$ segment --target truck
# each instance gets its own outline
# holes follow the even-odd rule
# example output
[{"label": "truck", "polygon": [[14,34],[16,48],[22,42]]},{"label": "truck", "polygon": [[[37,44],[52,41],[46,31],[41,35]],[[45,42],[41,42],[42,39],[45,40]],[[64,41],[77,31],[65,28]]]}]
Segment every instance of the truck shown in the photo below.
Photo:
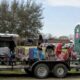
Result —
[{"label": "truck", "polygon": [[12,57],[12,58],[11,60],[11,55],[6,55],[4,51],[4,47],[9,46],[11,41],[15,41],[12,39],[15,37],[19,37],[13,34],[0,34],[0,49],[1,47],[3,51],[2,55],[0,51],[0,70],[7,70],[5,69],[9,70],[13,69],[11,70],[18,69],[24,69],[26,73],[30,74],[30,75],[32,74],[36,76],[36,77],[41,79],[44,78],[45,78],[51,73],[55,76],[59,78],[65,77],[67,75],[68,71],[69,71],[74,68],[74,69],[79,70],[80,68],[80,56],[79,58],[80,54],[80,44],[79,46],[80,42],[80,27],[79,25],[75,28],[74,43],[74,51],[77,52],[77,59],[73,60],[70,56],[67,60],[60,60],[52,59],[54,60],[50,59],[52,60],[45,59],[41,60],[30,59],[26,57],[28,55],[24,56],[21,56],[26,58],[28,59],[24,59],[20,60],[22,59],[17,57]]}]

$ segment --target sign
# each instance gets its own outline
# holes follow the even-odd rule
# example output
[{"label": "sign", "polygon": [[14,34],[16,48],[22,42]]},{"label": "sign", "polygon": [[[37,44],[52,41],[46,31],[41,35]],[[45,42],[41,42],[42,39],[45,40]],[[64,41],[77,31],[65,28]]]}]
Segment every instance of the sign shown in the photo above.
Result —
[{"label": "sign", "polygon": [[79,37],[79,33],[76,33],[76,39],[80,38]]}]

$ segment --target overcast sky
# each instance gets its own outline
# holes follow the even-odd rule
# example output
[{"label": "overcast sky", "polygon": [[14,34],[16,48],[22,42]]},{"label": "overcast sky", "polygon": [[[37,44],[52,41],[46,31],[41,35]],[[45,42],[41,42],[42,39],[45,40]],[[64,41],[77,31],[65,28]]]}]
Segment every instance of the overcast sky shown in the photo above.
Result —
[{"label": "overcast sky", "polygon": [[71,34],[74,34],[74,29],[77,24],[80,23],[80,0],[42,0],[42,4],[43,3],[45,8],[44,11],[44,24],[43,31],[42,32],[46,33],[50,33],[54,36],[56,36],[67,35],[67,36]]},{"label": "overcast sky", "polygon": [[[80,23],[80,0],[35,0],[39,3],[43,3],[44,10],[43,13],[43,17],[44,17],[43,21],[44,27],[43,25],[43,30],[40,32],[46,33],[50,33],[54,36],[56,36],[67,35],[67,36],[71,34],[74,34],[74,29],[77,24]],[[22,1],[20,0],[19,0],[17,1]],[[7,0],[9,1],[11,0]]]}]

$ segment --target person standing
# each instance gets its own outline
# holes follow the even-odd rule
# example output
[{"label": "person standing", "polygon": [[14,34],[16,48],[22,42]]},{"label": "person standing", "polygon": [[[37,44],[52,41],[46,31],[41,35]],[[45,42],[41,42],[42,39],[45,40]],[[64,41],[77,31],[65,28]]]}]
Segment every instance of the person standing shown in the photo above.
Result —
[{"label": "person standing", "polygon": [[37,48],[38,50],[38,59],[40,60],[44,59],[44,55],[42,47],[43,39],[42,35],[40,34],[39,36]]},{"label": "person standing", "polygon": [[15,49],[16,45],[13,39],[9,42],[10,55],[9,59],[9,63],[11,66],[13,59],[15,59]]}]

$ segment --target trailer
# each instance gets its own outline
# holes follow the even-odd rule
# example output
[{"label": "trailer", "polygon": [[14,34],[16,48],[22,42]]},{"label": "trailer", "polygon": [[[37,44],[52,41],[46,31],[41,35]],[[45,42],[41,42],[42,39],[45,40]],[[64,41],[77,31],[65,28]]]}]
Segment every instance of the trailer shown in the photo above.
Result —
[{"label": "trailer", "polygon": [[[74,48],[76,49],[73,49],[77,52],[78,52],[77,56],[78,55],[78,56],[76,60],[71,59],[71,56],[69,56],[69,58],[65,60],[58,60],[54,58],[52,61],[52,59],[50,60],[46,59],[46,58],[41,60],[37,59],[29,59],[31,58],[21,60],[19,57],[18,59],[15,55],[15,60],[14,58],[10,59],[12,58],[4,53],[6,53],[4,49],[2,50],[4,54],[5,55],[1,54],[0,55],[0,70],[7,70],[5,69],[9,70],[20,69],[24,69],[26,73],[32,74],[36,76],[38,78],[42,78],[40,79],[45,78],[50,74],[48,73],[51,73],[55,76],[59,78],[65,77],[67,75],[68,71],[69,71],[73,68],[77,70],[80,69],[80,60],[78,53],[79,54],[79,53],[80,48],[79,50],[79,45],[78,48],[75,47],[77,47],[76,42],[78,45],[80,44],[78,44],[80,40],[78,39],[80,39],[79,34],[79,27],[76,27],[75,30],[75,43]],[[9,46],[11,40],[12,42],[13,38],[14,37],[19,37],[14,35],[15,34],[10,35],[12,34],[8,35],[10,34],[0,34],[0,48],[3,47],[5,47],[5,45]],[[77,34],[76,32],[77,29]],[[25,55],[24,57],[26,57]]]},{"label": "trailer", "polygon": [[76,69],[80,69],[80,65],[76,64],[70,64],[70,63],[69,59],[68,61],[57,61],[53,60],[55,61],[51,60],[53,61],[45,60],[38,61],[32,60],[34,61],[29,60],[27,61],[18,62],[20,63],[18,65],[16,60],[16,65],[15,63],[14,65],[15,62],[13,61],[11,61],[12,64],[11,65],[5,64],[1,64],[0,66],[0,70],[11,70],[20,69],[24,69],[26,73],[31,75],[31,74],[36,76],[38,78],[42,78],[40,79],[45,78],[51,73],[56,77],[61,78],[62,78],[66,76],[68,72],[69,71],[73,68]]}]

